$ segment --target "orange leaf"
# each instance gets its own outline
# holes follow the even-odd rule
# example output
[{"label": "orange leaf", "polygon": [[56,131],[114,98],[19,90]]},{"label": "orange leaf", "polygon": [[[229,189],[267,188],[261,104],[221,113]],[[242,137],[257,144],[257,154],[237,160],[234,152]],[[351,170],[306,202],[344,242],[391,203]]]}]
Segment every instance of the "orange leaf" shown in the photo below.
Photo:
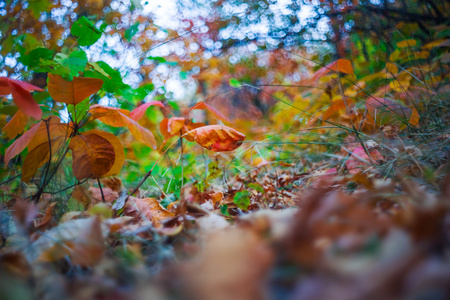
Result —
[{"label": "orange leaf", "polygon": [[43,122],[41,121],[33,126],[12,144],[11,144],[5,152],[5,158],[4,156],[5,166],[8,165],[9,161],[14,157],[20,153],[26,148],[33,138],[36,133]]},{"label": "orange leaf", "polygon": [[135,109],[130,113],[130,116],[133,120],[138,121],[143,117],[147,109],[151,106],[158,106],[164,108],[164,105],[159,101],[152,101],[141,105]]},{"label": "orange leaf", "polygon": [[245,135],[239,132],[232,128],[222,125],[210,125],[206,126],[200,127],[190,131],[182,136],[191,141],[196,141],[200,145],[205,148],[217,152],[226,151],[230,151],[235,149],[240,146],[245,139]]},{"label": "orange leaf", "polygon": [[354,75],[353,69],[352,65],[350,61],[346,59],[339,59],[335,61],[324,67],[323,67],[316,72],[312,78],[312,80],[316,81],[317,80],[331,71],[344,73],[347,74]]},{"label": "orange leaf", "polygon": [[160,204],[157,200],[153,198],[149,198],[139,199],[135,197],[130,196],[124,209],[124,215],[131,216],[139,219],[141,218],[151,220],[156,227],[161,227],[161,221],[165,219],[170,218],[174,216],[174,214],[168,211],[163,207]]},{"label": "orange leaf", "polygon": [[[35,174],[38,168],[42,166],[46,162],[48,161],[50,152],[49,151],[49,145],[48,140],[30,149],[30,146],[27,147],[29,151],[24,161],[22,168],[22,175],[21,180],[25,182],[30,181]],[[58,151],[65,141],[64,137],[61,136],[51,140],[52,154]]]},{"label": "orange leaf", "polygon": [[17,135],[22,133],[23,132],[29,118],[25,115],[23,113],[20,109],[16,113],[10,120],[3,128],[2,131],[4,131],[9,139],[14,139]]},{"label": "orange leaf", "polygon": [[114,165],[115,157],[114,148],[109,141],[92,131],[89,131],[73,137],[68,147],[72,150],[73,162],[72,166],[74,175],[79,181],[85,178],[99,178],[108,173]]},{"label": "orange leaf", "polygon": [[156,141],[152,133],[147,129],[139,124],[128,116],[130,114],[127,110],[111,107],[99,105],[93,105],[89,111],[92,115],[91,119],[98,119],[108,125],[115,127],[122,127],[126,126],[137,140],[154,149],[156,149]]},{"label": "orange leaf", "polygon": [[227,122],[231,123],[232,122],[219,111],[215,108],[209,105],[204,102],[199,102],[189,109],[189,112],[193,110],[199,109],[203,110],[205,109],[211,112],[216,118],[225,122]]},{"label": "orange leaf", "polygon": [[62,77],[58,75],[48,74],[49,79],[48,82],[48,90],[52,98],[56,101],[68,104],[76,105],[96,92],[101,88],[103,84],[103,80],[95,78],[79,77],[74,77],[72,81],[65,81]]},{"label": "orange leaf", "polygon": [[123,146],[120,140],[114,135],[113,134],[98,130],[92,130],[88,132],[94,133],[100,136],[110,142],[114,149],[115,156],[115,160],[113,165],[109,171],[107,173],[102,176],[105,177],[116,175],[119,174],[119,173],[123,166],[125,158],[125,155]]}]

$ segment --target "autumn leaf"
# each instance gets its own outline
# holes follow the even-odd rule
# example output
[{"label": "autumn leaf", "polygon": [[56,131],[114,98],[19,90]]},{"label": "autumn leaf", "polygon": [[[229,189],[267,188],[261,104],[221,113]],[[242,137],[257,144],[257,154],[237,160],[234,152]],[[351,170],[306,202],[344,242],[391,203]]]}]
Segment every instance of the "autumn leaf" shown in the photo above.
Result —
[{"label": "autumn leaf", "polygon": [[16,113],[2,129],[2,131],[6,133],[7,137],[10,139],[14,139],[15,137],[23,132],[28,121],[28,116],[27,116],[20,110],[19,109]]},{"label": "autumn leaf", "polygon": [[363,147],[361,146],[353,150],[352,155],[345,163],[346,167],[350,174],[356,174],[362,171],[364,167],[366,167],[373,162],[378,163],[377,161],[381,161],[385,159],[384,158],[377,149],[368,149],[370,156],[370,158],[366,153]]},{"label": "autumn leaf", "polygon": [[203,147],[209,150],[217,152],[226,151],[230,151],[235,149],[239,147],[245,139],[245,135],[239,132],[232,128],[222,125],[210,125],[206,126],[203,126],[190,131],[183,135],[187,140],[196,142]]},{"label": "autumn leaf", "polygon": [[42,111],[29,92],[34,91],[45,91],[38,87],[22,81],[12,79],[5,77],[0,77],[0,96],[12,94],[13,100],[19,109],[27,116],[31,116],[37,120],[41,119],[42,115]]},{"label": "autumn leaf", "polygon": [[130,196],[124,209],[124,215],[131,216],[135,218],[139,219],[143,218],[153,222],[156,227],[161,227],[161,221],[165,219],[170,218],[174,216],[174,214],[168,211],[154,198],[149,198],[139,199],[135,197]]},{"label": "autumn leaf", "polygon": [[205,109],[209,111],[218,119],[225,122],[230,122],[228,123],[232,122],[219,111],[215,108],[208,104],[204,102],[199,102],[189,109],[189,112],[193,110],[205,110]]},{"label": "autumn leaf", "polygon": [[[47,126],[44,121],[40,121],[40,122],[34,125],[12,144],[8,148],[5,152],[5,156],[4,160],[6,166],[11,159],[20,153],[26,148],[31,151],[38,146],[44,143],[48,143],[48,139]],[[49,131],[51,140],[60,137],[68,137],[71,133],[71,128],[67,124],[61,123],[59,118],[55,116],[51,116],[48,122],[49,124]]]},{"label": "autumn leaf", "polygon": [[108,232],[102,232],[102,224],[100,219],[96,217],[90,217],[92,218],[71,220],[64,223],[48,231],[34,242],[30,245],[30,249],[27,253],[27,258],[31,261],[52,262],[61,259],[66,256],[70,257],[71,264],[83,266],[91,266],[97,264],[101,259],[103,255],[104,247],[103,241]]},{"label": "autumn leaf", "polygon": [[[24,161],[22,168],[22,175],[21,180],[25,182],[30,181],[35,174],[37,170],[49,160],[50,149],[48,141],[46,141],[31,149],[28,147],[29,151]],[[51,145],[53,154],[58,151],[63,144],[65,140],[63,136],[61,136],[51,140]]]},{"label": "autumn leaf", "polygon": [[417,42],[415,39],[406,39],[408,40],[404,40],[397,43],[397,47],[400,48],[407,48],[416,46]]},{"label": "autumn leaf", "polygon": [[72,166],[74,175],[79,181],[85,178],[100,178],[109,172],[113,167],[115,160],[115,154],[113,145],[106,139],[98,134],[94,131],[89,131],[73,137],[68,147],[72,150],[73,162]]},{"label": "autumn leaf", "polygon": [[125,155],[123,146],[120,140],[114,135],[113,134],[98,130],[91,130],[90,133],[92,133],[96,134],[110,142],[114,149],[115,156],[115,160],[114,163],[109,171],[101,177],[106,177],[115,175],[119,174],[119,173],[123,166],[125,158]]},{"label": "autumn leaf", "polygon": [[371,97],[366,102],[366,107],[370,115],[376,120],[377,124],[382,125],[394,122],[399,119],[404,120],[409,119],[412,113],[411,109],[394,101],[387,98]]},{"label": "autumn leaf", "polygon": [[159,101],[152,101],[141,105],[132,111],[131,110],[130,116],[133,120],[138,121],[143,117],[147,109],[151,106],[158,106],[164,108],[164,104],[163,104]]},{"label": "autumn leaf", "polygon": [[69,104],[75,105],[81,102],[95,93],[101,88],[103,84],[103,80],[97,78],[79,77],[74,77],[72,81],[64,80],[61,76],[52,74],[48,74],[48,90],[51,97],[56,101],[64,103]]},{"label": "autumn leaf", "polygon": [[352,65],[350,61],[346,59],[339,59],[318,70],[311,79],[312,81],[316,81],[321,77],[332,71],[335,72],[339,72],[347,74],[354,75],[354,73]]},{"label": "autumn leaf", "polygon": [[117,108],[99,105],[93,105],[89,111],[92,115],[90,120],[98,119],[104,123],[111,126],[116,127],[127,127],[135,138],[139,141],[155,150],[157,146],[156,141],[151,131],[147,129],[139,124],[134,120],[129,117],[129,111]]}]

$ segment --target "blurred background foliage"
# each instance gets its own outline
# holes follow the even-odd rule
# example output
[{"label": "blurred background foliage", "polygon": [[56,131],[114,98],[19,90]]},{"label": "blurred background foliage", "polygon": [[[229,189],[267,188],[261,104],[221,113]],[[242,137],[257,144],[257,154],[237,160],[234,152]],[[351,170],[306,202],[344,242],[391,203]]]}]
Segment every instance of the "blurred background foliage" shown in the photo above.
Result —
[{"label": "blurred background foliage", "polygon": [[[450,35],[448,23],[449,2],[432,0],[408,1],[344,1],[340,0],[304,1],[225,1],[132,1],[102,0],[62,1],[35,0],[31,1],[1,1],[0,6],[0,63],[1,75],[28,81],[45,89],[48,72],[71,77],[79,75],[101,78],[105,83],[101,92],[89,100],[91,105],[98,103],[131,110],[144,102],[157,99],[168,105],[172,111],[150,108],[140,124],[154,132],[161,144],[164,138],[159,132],[159,123],[166,117],[184,115],[187,107],[204,100],[232,120],[233,127],[246,134],[248,141],[235,159],[225,155],[223,171],[248,172],[262,161],[290,161],[309,169],[321,158],[330,159],[341,147],[350,130],[365,133],[377,133],[383,124],[376,123],[367,112],[365,104],[370,96],[391,98],[413,109],[401,124],[410,135],[441,128],[446,121],[436,114],[448,111],[441,95],[447,94],[449,52],[446,42]],[[154,174],[166,192],[179,190],[182,173],[190,181],[206,179],[208,165],[217,158],[184,144],[183,168],[179,165],[181,145],[177,144]],[[136,143],[124,129],[107,127],[120,138],[126,150],[127,159],[122,179],[130,183],[137,182],[160,154]],[[325,73],[312,77],[320,68],[340,58],[349,59],[355,72],[346,76]],[[47,93],[34,95],[38,102],[48,104],[53,112],[67,118],[70,108],[54,103]],[[196,112],[189,117],[206,123],[217,122],[208,113]],[[75,22],[94,25],[91,31],[75,33],[72,28]],[[14,175],[12,169],[2,171],[6,179]],[[12,113],[4,113],[2,126],[10,119]],[[3,139],[2,154],[12,141]],[[341,127],[328,130],[325,125],[330,123]],[[162,179],[166,174],[168,165],[173,177]],[[86,128],[103,128],[107,125],[97,124]],[[437,151],[428,160],[440,159]],[[19,167],[22,160],[19,156],[13,163]],[[69,179],[72,171],[63,169]],[[315,126],[320,127],[319,131],[307,129]],[[200,164],[198,156],[205,158]]]}]

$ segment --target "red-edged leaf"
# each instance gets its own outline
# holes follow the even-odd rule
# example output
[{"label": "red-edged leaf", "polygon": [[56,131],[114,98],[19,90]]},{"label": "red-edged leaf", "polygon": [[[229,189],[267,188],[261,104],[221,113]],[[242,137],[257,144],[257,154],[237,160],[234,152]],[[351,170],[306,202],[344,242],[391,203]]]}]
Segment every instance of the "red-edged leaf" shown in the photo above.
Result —
[{"label": "red-edged leaf", "polygon": [[245,135],[239,132],[232,128],[222,125],[209,125],[193,129],[182,136],[189,140],[197,142],[200,145],[205,148],[216,152],[229,151],[233,150],[239,147],[245,139]]},{"label": "red-edged leaf", "polygon": [[36,133],[43,122],[41,121],[33,126],[12,144],[11,144],[5,152],[5,158],[4,156],[5,165],[8,165],[9,161],[14,157],[20,153],[26,148],[33,138]]},{"label": "red-edged leaf", "polygon": [[25,115],[33,117],[37,120],[41,119],[42,115],[42,111],[29,92],[23,88],[23,84],[19,84],[13,81],[10,81],[9,84],[14,102],[17,106]]},{"label": "red-edged leaf", "polygon": [[0,96],[3,96],[8,95],[12,93],[10,88],[9,83],[14,83],[18,85],[23,89],[28,92],[35,91],[44,91],[43,89],[23,81],[13,79],[6,77],[0,77]]},{"label": "red-edged leaf", "polygon": [[62,77],[58,75],[48,74],[49,79],[48,82],[48,90],[52,98],[56,101],[68,104],[72,104],[75,105],[94,94],[101,88],[103,84],[103,80],[95,78],[81,77],[74,77],[72,81],[65,81]]},{"label": "red-edged leaf", "polygon": [[133,120],[138,121],[143,117],[147,109],[151,106],[158,106],[164,108],[164,105],[159,101],[152,101],[141,105],[132,111],[131,110],[130,116]]},{"label": "red-edged leaf", "polygon": [[215,108],[204,102],[200,102],[191,107],[189,111],[189,112],[197,109],[203,110],[205,109],[209,111],[218,119],[222,121],[231,123],[232,122],[219,111]]}]

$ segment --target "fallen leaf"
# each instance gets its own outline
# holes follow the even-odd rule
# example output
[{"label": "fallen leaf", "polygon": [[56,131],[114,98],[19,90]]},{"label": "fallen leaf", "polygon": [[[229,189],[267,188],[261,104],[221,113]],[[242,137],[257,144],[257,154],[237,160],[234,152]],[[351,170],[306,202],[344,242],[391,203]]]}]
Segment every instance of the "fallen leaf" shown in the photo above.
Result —
[{"label": "fallen leaf", "polygon": [[110,231],[106,228],[102,229],[100,220],[96,217],[91,218],[71,220],[64,223],[46,232],[28,247],[26,253],[27,259],[32,262],[37,261],[50,262],[59,260],[67,255],[70,259],[71,264],[83,266],[91,266],[97,264],[101,259],[103,255],[104,247],[103,241]]},{"label": "fallen leaf", "polygon": [[232,128],[222,125],[209,125],[194,129],[188,132],[183,135],[187,140],[196,142],[203,147],[209,150],[217,152],[226,151],[230,151],[235,149],[239,147],[245,139],[245,135],[239,132]]},{"label": "fallen leaf", "polygon": [[174,214],[168,211],[163,207],[160,204],[155,198],[148,198],[140,199],[129,195],[127,203],[123,211],[125,215],[134,217],[138,219],[146,219],[153,222],[153,224],[157,227],[161,226],[161,222],[162,220],[170,218],[174,216]]},{"label": "fallen leaf", "polygon": [[370,97],[366,102],[366,107],[369,113],[375,120],[377,124],[381,125],[390,124],[399,120],[408,120],[412,114],[412,110],[409,108],[394,101],[387,98],[374,97]]}]

